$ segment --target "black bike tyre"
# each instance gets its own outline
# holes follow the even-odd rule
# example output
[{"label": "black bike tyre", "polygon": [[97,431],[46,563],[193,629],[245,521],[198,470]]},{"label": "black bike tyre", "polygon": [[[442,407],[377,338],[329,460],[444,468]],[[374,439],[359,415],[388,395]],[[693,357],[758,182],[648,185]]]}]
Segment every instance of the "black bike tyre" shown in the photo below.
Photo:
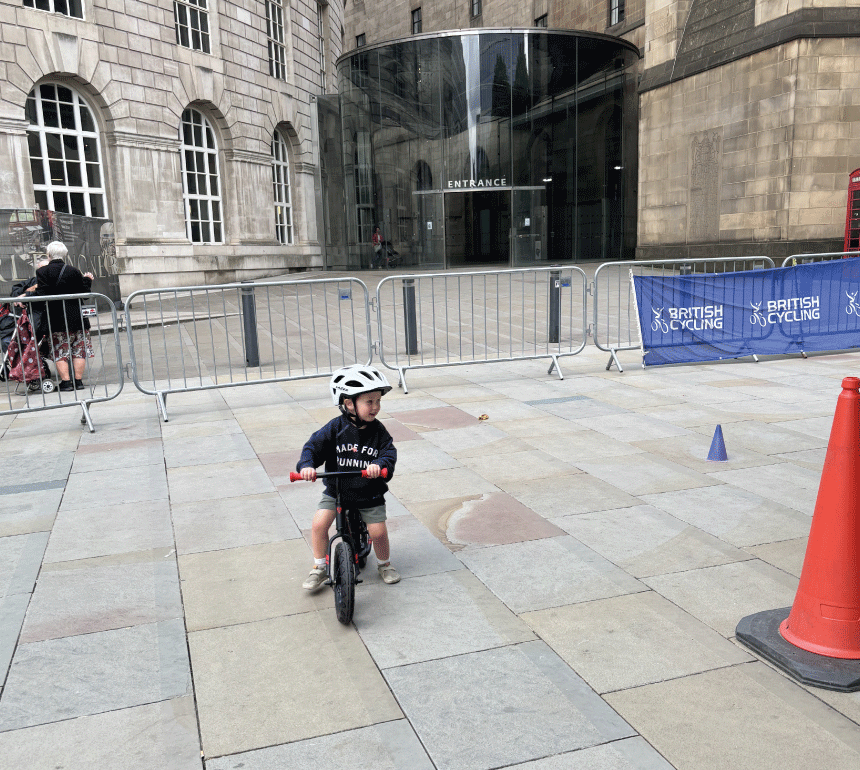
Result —
[{"label": "black bike tyre", "polygon": [[346,541],[341,541],[335,546],[333,586],[335,602],[335,609],[337,618],[343,625],[351,622],[354,610],[355,584],[355,568],[353,551],[351,545]]}]

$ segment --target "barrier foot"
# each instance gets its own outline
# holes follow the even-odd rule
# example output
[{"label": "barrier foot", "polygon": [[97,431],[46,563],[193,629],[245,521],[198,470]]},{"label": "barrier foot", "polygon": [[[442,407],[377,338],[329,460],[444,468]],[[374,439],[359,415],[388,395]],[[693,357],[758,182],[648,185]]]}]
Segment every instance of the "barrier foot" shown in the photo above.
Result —
[{"label": "barrier foot", "polygon": [[557,356],[551,354],[552,361],[547,372],[548,375],[552,374],[553,370],[555,369],[557,373],[560,380],[563,380],[564,378]]},{"label": "barrier foot", "polygon": [[760,612],[743,618],[736,627],[736,638],[741,643],[799,682],[807,685],[840,692],[854,692],[860,690],[860,660],[827,657],[804,650],[786,641],[779,632],[779,626],[789,615],[792,608],[787,607]]},{"label": "barrier foot", "polygon": [[610,349],[610,358],[606,366],[606,371],[610,370],[614,362],[619,372],[619,373],[623,373],[623,369],[617,357],[614,349]]},{"label": "barrier foot", "polygon": [[81,425],[86,424],[90,433],[94,433],[95,429],[90,416],[87,404],[87,402],[82,400],[80,403],[82,410]]},{"label": "barrier foot", "polygon": [[162,416],[164,422],[167,422],[169,420],[166,406],[167,394],[166,392],[157,392],[156,395],[157,403],[159,411]]},{"label": "barrier foot", "polygon": [[403,389],[404,394],[409,393],[406,384],[406,375],[405,377],[406,369],[402,367],[398,368],[399,376],[399,381],[398,385]]}]

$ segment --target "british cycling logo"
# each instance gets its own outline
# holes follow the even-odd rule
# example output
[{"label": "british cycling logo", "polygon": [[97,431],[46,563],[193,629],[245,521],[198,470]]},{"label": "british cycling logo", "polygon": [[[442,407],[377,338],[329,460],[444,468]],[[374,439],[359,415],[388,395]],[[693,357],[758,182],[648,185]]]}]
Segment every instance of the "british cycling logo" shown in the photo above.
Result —
[{"label": "british cycling logo", "polygon": [[820,320],[820,296],[806,296],[766,301],[766,309],[762,312],[763,301],[756,303],[751,301],[752,314],[749,319],[750,324],[765,326],[778,323],[789,323],[810,320]]},{"label": "british cycling logo", "polygon": [[680,308],[672,307],[667,309],[668,319],[661,317],[665,308],[651,308],[654,318],[651,325],[652,331],[665,334],[671,331],[685,330],[698,331],[723,328],[723,305],[704,305]]},{"label": "british cycling logo", "polygon": [[855,291],[853,294],[846,291],[846,295],[849,301],[845,309],[848,315],[853,315],[860,316],[860,305],[858,305],[857,300],[858,291]]}]

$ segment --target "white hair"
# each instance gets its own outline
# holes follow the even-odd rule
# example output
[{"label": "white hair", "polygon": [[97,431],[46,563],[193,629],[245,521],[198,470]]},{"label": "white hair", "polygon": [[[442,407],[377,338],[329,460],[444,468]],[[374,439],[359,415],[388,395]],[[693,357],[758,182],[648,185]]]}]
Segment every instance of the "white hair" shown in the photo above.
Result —
[{"label": "white hair", "polygon": [[68,254],[68,250],[64,243],[57,241],[51,241],[46,248],[46,253],[49,260],[58,259],[64,259]]}]

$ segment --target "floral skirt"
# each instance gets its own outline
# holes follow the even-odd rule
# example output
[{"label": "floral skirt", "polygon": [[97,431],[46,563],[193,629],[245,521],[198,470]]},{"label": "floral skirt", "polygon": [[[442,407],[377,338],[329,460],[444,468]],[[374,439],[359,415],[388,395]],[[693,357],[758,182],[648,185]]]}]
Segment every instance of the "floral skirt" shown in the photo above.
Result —
[{"label": "floral skirt", "polygon": [[59,359],[78,358],[94,358],[94,351],[91,342],[89,333],[82,330],[68,333],[62,331],[53,333],[52,338],[53,358],[55,361]]}]

